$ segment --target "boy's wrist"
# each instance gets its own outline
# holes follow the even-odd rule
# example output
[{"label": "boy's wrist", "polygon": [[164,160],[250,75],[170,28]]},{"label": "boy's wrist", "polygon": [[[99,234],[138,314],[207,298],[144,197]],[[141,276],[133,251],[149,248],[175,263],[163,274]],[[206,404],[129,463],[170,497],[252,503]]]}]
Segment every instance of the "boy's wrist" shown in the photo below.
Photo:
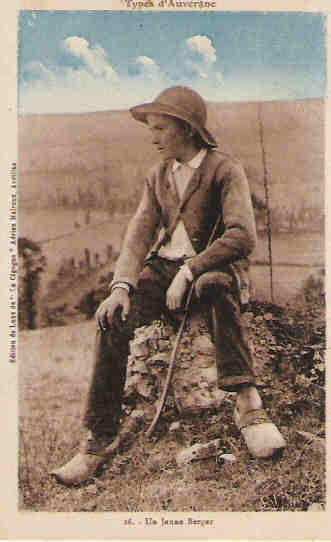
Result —
[{"label": "boy's wrist", "polygon": [[189,264],[185,264],[180,268],[180,272],[182,272],[185,277],[186,278],[188,282],[192,282],[194,279],[192,272],[188,265]]},{"label": "boy's wrist", "polygon": [[130,294],[133,288],[132,287],[130,284],[124,281],[112,281],[109,286],[110,295],[115,289],[120,288],[126,290],[128,294]]}]

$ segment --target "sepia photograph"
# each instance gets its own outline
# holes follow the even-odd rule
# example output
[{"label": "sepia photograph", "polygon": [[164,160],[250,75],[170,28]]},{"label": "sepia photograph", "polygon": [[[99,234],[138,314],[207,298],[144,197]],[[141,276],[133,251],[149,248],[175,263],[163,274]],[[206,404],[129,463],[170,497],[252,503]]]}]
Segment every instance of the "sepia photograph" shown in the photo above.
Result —
[{"label": "sepia photograph", "polygon": [[18,158],[10,179],[17,181],[18,349],[18,511],[23,512],[124,512],[123,527],[147,527],[170,528],[191,528],[193,537],[216,525],[214,512],[326,512],[325,352],[326,348],[325,260],[325,127],[327,88],[327,13],[299,11],[214,11],[197,1],[184,11],[170,11],[186,2],[164,1],[136,10],[128,0],[125,11],[19,10],[17,94]]}]

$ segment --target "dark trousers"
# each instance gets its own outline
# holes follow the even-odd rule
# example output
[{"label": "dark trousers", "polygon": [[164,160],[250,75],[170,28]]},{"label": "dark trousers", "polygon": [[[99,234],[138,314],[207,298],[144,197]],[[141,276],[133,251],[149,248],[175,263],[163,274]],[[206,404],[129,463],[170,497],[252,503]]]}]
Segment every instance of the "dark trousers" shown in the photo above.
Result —
[{"label": "dark trousers", "polygon": [[[129,341],[133,338],[135,328],[148,324],[164,315],[173,321],[174,316],[166,307],[166,292],[178,270],[180,264],[155,256],[148,260],[141,274],[137,289],[131,298],[131,309],[127,321],[123,324],[118,315],[112,327],[105,331],[97,330],[93,373],[88,395],[84,418],[84,426],[98,434],[115,435],[118,429],[125,381],[127,360],[129,353]],[[200,288],[200,297],[194,296],[190,310],[197,310],[204,305],[207,311],[209,327],[212,339],[216,347],[216,358],[219,388],[228,391],[237,391],[242,385],[255,383],[251,354],[248,345],[246,336],[241,324],[239,295],[236,281],[229,266],[224,266],[221,275],[227,279],[223,285],[207,283],[206,288]]]}]

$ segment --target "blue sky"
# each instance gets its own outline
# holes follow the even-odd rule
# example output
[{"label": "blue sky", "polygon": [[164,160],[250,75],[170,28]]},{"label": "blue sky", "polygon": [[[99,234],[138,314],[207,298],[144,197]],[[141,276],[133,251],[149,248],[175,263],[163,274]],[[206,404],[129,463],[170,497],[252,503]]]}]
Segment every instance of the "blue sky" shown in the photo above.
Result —
[{"label": "blue sky", "polygon": [[182,84],[190,86],[202,94],[206,100],[219,101],[287,100],[325,97],[327,86],[326,33],[326,18],[322,13],[201,12],[69,11],[21,11],[19,22],[19,113],[41,113],[80,112],[126,108],[152,99],[167,86]]}]

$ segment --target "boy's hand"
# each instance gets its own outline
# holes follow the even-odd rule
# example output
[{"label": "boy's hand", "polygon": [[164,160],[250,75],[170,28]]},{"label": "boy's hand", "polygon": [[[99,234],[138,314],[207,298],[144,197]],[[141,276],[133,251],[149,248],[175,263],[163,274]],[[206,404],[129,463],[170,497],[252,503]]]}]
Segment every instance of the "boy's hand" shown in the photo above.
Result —
[{"label": "boy's hand", "polygon": [[130,300],[128,292],[123,288],[117,288],[113,289],[111,295],[104,300],[99,307],[96,313],[96,319],[100,328],[104,331],[109,325],[112,326],[114,322],[114,318],[116,313],[118,309],[121,309],[121,318],[123,322],[126,321],[128,315],[130,310]]},{"label": "boy's hand", "polygon": [[166,297],[167,301],[167,305],[170,310],[176,310],[181,308],[183,303],[184,296],[187,290],[190,283],[183,268],[181,268],[175,276],[170,286],[167,291],[167,295]]}]

